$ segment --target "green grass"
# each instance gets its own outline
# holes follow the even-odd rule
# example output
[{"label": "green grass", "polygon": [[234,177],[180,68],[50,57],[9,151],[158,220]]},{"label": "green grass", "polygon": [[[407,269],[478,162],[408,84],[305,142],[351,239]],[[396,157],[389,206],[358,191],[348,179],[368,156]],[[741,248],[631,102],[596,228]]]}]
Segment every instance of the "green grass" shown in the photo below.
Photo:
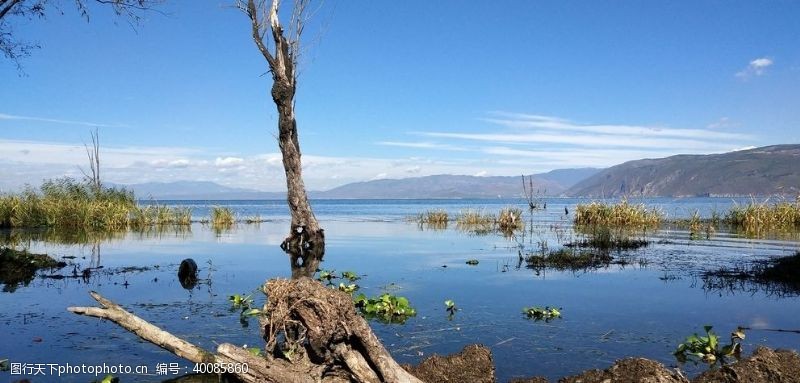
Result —
[{"label": "green grass", "polygon": [[496,218],[493,214],[473,209],[467,209],[461,211],[456,217],[456,221],[457,225],[466,227],[473,226],[481,226],[494,225]]},{"label": "green grass", "polygon": [[624,200],[618,203],[594,202],[582,204],[578,204],[575,210],[574,222],[576,225],[593,226],[623,227],[634,228],[653,228],[658,226],[664,218],[663,213],[657,209],[653,208],[648,209],[644,204],[631,204]]},{"label": "green grass", "polygon": [[115,231],[131,229],[140,229],[155,225],[189,225],[191,221],[191,212],[189,208],[148,205],[142,206],[138,204],[132,192],[124,189],[112,188],[96,188],[86,183],[82,183],[70,178],[62,178],[44,182],[38,190],[29,187],[19,193],[0,195],[0,228],[53,228],[71,230],[96,231]]}]

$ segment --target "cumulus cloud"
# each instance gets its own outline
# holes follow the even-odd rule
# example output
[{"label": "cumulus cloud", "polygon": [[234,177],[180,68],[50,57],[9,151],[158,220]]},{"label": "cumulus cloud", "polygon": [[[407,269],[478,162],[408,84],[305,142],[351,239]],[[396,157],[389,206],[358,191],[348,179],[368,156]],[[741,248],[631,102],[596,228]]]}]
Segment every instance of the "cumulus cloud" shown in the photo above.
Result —
[{"label": "cumulus cloud", "polygon": [[225,168],[230,167],[241,166],[244,162],[244,158],[234,157],[217,157],[214,164],[218,167]]},{"label": "cumulus cloud", "polygon": [[751,61],[746,68],[736,73],[736,77],[743,78],[745,79],[754,76],[760,76],[764,74],[767,68],[774,64],[772,59],[765,57],[760,57],[762,58],[757,58]]}]

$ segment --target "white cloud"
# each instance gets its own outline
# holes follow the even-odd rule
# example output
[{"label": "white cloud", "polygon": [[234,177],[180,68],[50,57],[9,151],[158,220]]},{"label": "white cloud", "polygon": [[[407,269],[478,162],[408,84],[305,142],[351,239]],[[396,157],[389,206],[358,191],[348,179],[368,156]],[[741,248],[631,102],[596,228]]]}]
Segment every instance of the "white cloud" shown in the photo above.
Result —
[{"label": "white cloud", "polygon": [[223,168],[241,166],[244,162],[244,158],[234,157],[217,157],[215,161],[215,166]]},{"label": "white cloud", "polygon": [[736,73],[736,77],[746,79],[753,76],[759,76],[763,75],[768,67],[774,64],[772,59],[765,57],[761,57],[763,58],[758,58],[751,61],[746,68],[741,71]]},{"label": "white cloud", "polygon": [[480,171],[474,174],[474,176],[478,177],[482,177],[487,175],[488,173],[487,171],[483,170]]},{"label": "white cloud", "polygon": [[0,113],[0,120],[29,121],[51,123],[69,125],[75,125],[87,127],[109,127],[107,128],[125,127],[124,125],[118,124],[99,123],[93,122],[58,119],[54,118],[25,116],[15,115]]}]

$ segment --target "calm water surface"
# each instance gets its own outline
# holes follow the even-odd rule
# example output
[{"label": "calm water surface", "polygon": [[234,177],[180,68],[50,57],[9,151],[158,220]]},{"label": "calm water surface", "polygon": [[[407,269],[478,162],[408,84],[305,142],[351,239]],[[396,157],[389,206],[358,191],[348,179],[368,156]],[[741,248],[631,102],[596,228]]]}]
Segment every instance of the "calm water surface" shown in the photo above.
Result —
[{"label": "calm water surface", "polygon": [[[591,368],[604,368],[620,357],[644,356],[674,367],[673,350],[686,336],[711,323],[722,337],[739,325],[755,328],[747,333],[745,351],[760,345],[800,349],[800,335],[755,329],[800,329],[800,302],[796,293],[772,290],[748,284],[718,288],[706,284],[701,272],[791,254],[800,249],[796,238],[750,240],[722,232],[708,240],[690,240],[687,231],[667,227],[652,235],[655,243],[644,249],[618,255],[631,261],[628,265],[580,271],[531,270],[517,264],[521,244],[525,252],[545,242],[552,248],[559,248],[559,241],[575,237],[563,208],[573,211],[576,199],[549,199],[546,213],[538,213],[523,237],[507,238],[496,234],[474,235],[451,226],[443,230],[427,230],[403,218],[431,208],[443,208],[454,214],[467,206],[494,212],[507,205],[523,205],[514,200],[415,201],[320,201],[313,205],[327,233],[327,250],[321,268],[356,272],[365,276],[358,283],[368,296],[387,291],[408,297],[419,314],[402,325],[372,324],[391,353],[401,362],[415,363],[432,354],[456,352],[469,343],[483,343],[492,349],[500,382],[519,376],[543,375],[553,379]],[[256,321],[244,328],[237,312],[231,312],[227,296],[252,292],[268,278],[290,276],[288,258],[278,247],[288,229],[284,201],[169,202],[193,207],[196,218],[208,216],[209,205],[230,205],[241,218],[257,215],[270,221],[257,225],[242,225],[222,233],[200,224],[194,224],[188,232],[131,233],[83,244],[64,244],[62,240],[27,240],[28,236],[15,232],[19,246],[56,257],[70,257],[80,268],[104,266],[86,282],[78,278],[52,279],[41,276],[11,292],[0,292],[0,323],[3,327],[0,359],[28,363],[148,365],[149,375],[121,375],[123,381],[161,381],[175,376],[155,376],[157,363],[178,363],[182,372],[191,372],[192,365],[110,323],[69,313],[65,307],[94,305],[87,292],[93,289],[164,329],[211,350],[223,342],[260,346]],[[687,217],[697,210],[708,217],[714,209],[723,213],[733,202],[729,199],[660,199],[643,201],[660,207],[669,217]],[[201,283],[192,290],[183,289],[175,277],[180,260],[190,257],[199,263]],[[524,319],[520,309],[533,305],[562,307],[563,318],[546,323]],[[88,382],[96,378],[88,375],[28,376],[33,382],[62,381]],[[452,298],[462,310],[449,320],[442,301]],[[23,377],[0,371],[0,379],[12,381]],[[690,373],[698,373],[705,366],[679,366]],[[466,259],[479,259],[478,266],[465,265]],[[70,276],[72,265],[57,272]],[[257,304],[265,298],[255,293]]]}]

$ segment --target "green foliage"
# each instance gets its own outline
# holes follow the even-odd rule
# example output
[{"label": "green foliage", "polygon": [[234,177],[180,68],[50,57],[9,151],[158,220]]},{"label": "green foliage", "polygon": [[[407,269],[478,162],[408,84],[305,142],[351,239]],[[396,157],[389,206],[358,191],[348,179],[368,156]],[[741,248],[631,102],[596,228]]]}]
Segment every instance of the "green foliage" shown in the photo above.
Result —
[{"label": "green foliage", "polygon": [[45,181],[38,190],[29,187],[19,193],[0,195],[0,228],[33,228],[42,227],[72,230],[95,231],[120,231],[130,229],[143,229],[155,225],[191,225],[191,209],[181,207],[172,208],[164,206],[154,205],[139,206],[132,192],[124,189],[102,187],[98,188],[86,182],[78,182],[70,177]]},{"label": "green foliage", "polygon": [[558,310],[554,307],[546,306],[543,308],[535,306],[533,307],[527,307],[523,308],[523,312],[527,318],[537,320],[535,321],[543,320],[548,322],[556,318],[560,318],[561,316],[560,307]]},{"label": "green foliage", "polygon": [[247,352],[254,356],[262,356],[263,351],[262,350],[261,348],[257,347],[249,347],[251,348],[246,348]]},{"label": "green foliage", "polygon": [[472,266],[480,264],[478,263],[480,262],[476,259],[471,259],[466,261],[466,264]]},{"label": "green foliage", "polygon": [[374,318],[386,323],[403,323],[410,317],[416,316],[416,310],[411,307],[407,298],[386,293],[374,298],[367,298],[363,293],[354,298],[354,303],[357,309],[368,318]]},{"label": "green foliage", "polygon": [[228,300],[231,302],[233,309],[245,307],[248,308],[253,304],[253,298],[249,295],[243,295],[236,294],[229,296]]},{"label": "green foliage", "polygon": [[686,338],[685,342],[678,345],[674,354],[679,361],[684,362],[690,357],[694,357],[711,364],[723,360],[728,357],[741,355],[741,345],[740,341],[744,339],[745,335],[742,328],[738,328],[731,333],[730,344],[721,347],[718,336],[712,331],[712,326],[707,325],[703,327],[707,335],[701,337],[696,333]]},{"label": "green foliage", "polygon": [[5,371],[9,371],[10,369],[9,359],[0,359],[0,372]]},{"label": "green foliage", "polygon": [[317,279],[319,281],[324,281],[329,284],[332,284],[332,280],[334,279],[338,279],[338,277],[336,274],[335,270],[320,270]]}]

